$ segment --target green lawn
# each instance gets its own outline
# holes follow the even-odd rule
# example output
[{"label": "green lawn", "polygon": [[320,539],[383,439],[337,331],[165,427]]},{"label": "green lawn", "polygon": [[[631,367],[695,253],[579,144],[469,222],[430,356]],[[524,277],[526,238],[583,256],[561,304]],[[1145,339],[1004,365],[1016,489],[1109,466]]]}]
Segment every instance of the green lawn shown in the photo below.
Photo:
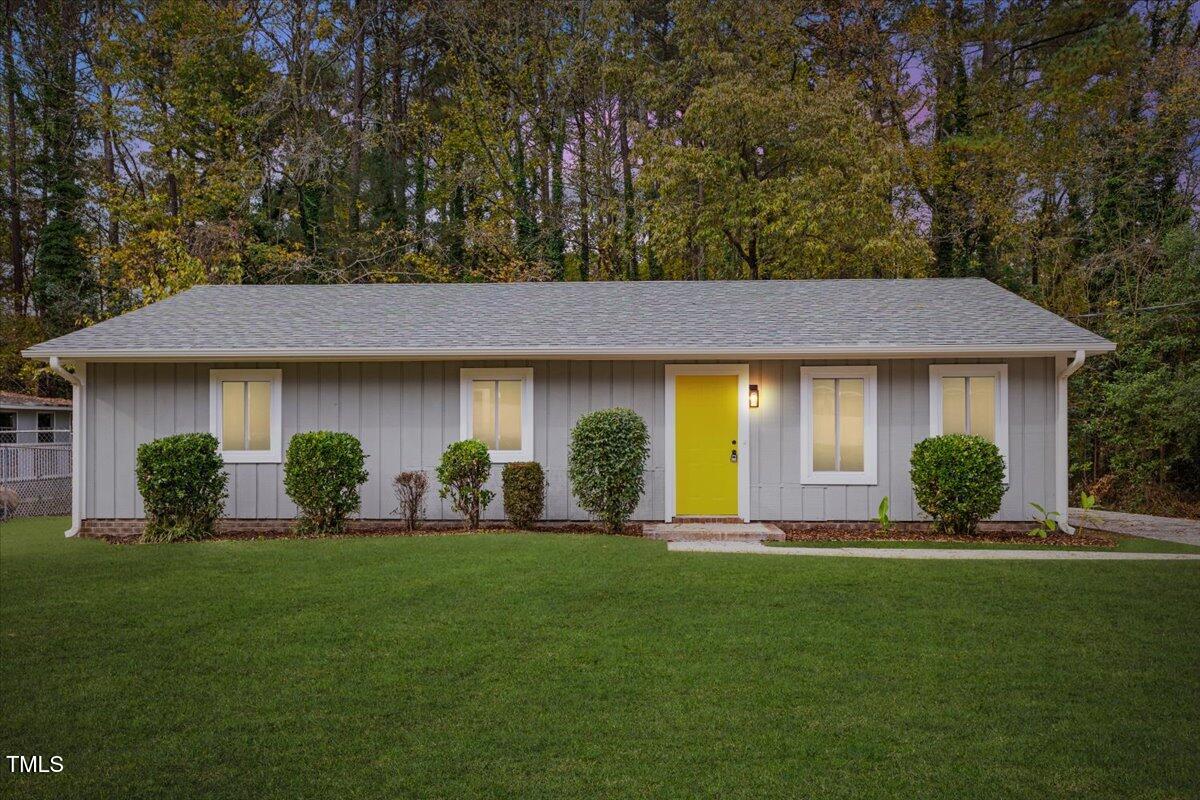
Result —
[{"label": "green lawn", "polygon": [[980,562],[818,559],[668,553],[661,542],[603,536],[505,535],[218,542],[125,547],[63,538],[61,519],[7,523],[0,531],[0,620],[2,627],[0,754],[60,755],[63,774],[16,777],[0,761],[0,797],[426,798],[706,797],[960,798],[975,797],[1184,798],[1200,792],[1200,563]]},{"label": "green lawn", "polygon": [[1091,547],[1045,544],[1032,536],[1027,543],[966,542],[962,541],[929,542],[905,540],[838,540],[776,541],[766,542],[769,546],[788,547],[813,547],[832,548],[855,547],[878,548],[991,549],[1012,550],[1041,549],[1075,551],[1181,553],[1200,553],[1200,547],[1141,537],[1111,534],[1117,541],[1116,547]]}]

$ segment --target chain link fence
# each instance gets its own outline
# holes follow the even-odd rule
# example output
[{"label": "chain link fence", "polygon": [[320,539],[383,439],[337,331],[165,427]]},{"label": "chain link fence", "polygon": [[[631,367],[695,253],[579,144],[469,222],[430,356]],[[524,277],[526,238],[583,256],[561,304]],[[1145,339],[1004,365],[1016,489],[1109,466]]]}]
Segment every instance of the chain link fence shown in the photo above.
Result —
[{"label": "chain link fence", "polygon": [[49,444],[0,444],[0,518],[54,515],[71,514],[71,498],[72,450],[70,442],[59,442]]}]

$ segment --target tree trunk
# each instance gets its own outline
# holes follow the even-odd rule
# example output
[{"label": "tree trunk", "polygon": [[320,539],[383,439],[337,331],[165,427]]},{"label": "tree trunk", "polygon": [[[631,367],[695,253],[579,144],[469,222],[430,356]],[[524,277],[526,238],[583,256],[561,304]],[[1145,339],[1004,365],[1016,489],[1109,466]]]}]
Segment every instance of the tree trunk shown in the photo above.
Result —
[{"label": "tree trunk", "polygon": [[618,126],[619,148],[623,178],[624,236],[627,259],[627,276],[629,280],[637,280],[639,276],[636,241],[635,223],[634,192],[627,125],[627,98],[621,97],[619,101]]},{"label": "tree trunk", "polygon": [[7,163],[10,258],[13,272],[12,277],[13,302],[15,313],[23,315],[25,311],[25,269],[23,256],[20,187],[21,182],[18,164],[18,143],[16,123],[16,94],[18,90],[13,53],[13,39],[15,32],[16,0],[6,0],[5,7],[7,23],[4,46],[5,84],[7,107]]},{"label": "tree trunk", "polygon": [[391,107],[392,125],[392,151],[396,174],[391,189],[394,200],[394,226],[399,231],[406,231],[408,222],[408,204],[407,189],[409,178],[406,141],[402,132],[407,114],[402,51],[397,41],[396,46],[396,62],[393,69],[393,102]]},{"label": "tree trunk", "polygon": [[582,281],[589,281],[590,253],[590,229],[589,186],[587,140],[586,112],[580,108],[576,115],[576,123],[578,142],[577,157],[579,219],[580,236],[579,243],[579,276]]},{"label": "tree trunk", "polygon": [[352,8],[352,23],[356,26],[354,60],[352,87],[352,120],[348,208],[348,221],[351,232],[356,232],[359,227],[359,215],[358,206],[360,192],[363,128],[365,38],[366,16],[363,12],[361,0]]},{"label": "tree trunk", "polygon": [[553,176],[550,195],[550,258],[554,280],[561,281],[565,279],[565,245],[563,208],[564,204],[564,178],[563,174],[566,131],[566,117],[564,113],[559,115],[554,136],[552,159]]}]

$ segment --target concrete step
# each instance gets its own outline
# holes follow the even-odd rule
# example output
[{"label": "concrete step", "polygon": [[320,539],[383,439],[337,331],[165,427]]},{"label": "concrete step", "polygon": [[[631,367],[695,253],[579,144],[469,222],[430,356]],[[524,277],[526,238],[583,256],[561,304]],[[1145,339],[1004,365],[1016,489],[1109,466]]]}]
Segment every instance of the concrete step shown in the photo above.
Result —
[{"label": "concrete step", "polygon": [[647,538],[670,541],[729,541],[756,542],[766,540],[782,540],[786,538],[784,532],[776,526],[769,523],[717,522],[673,522],[643,524],[643,535]]}]

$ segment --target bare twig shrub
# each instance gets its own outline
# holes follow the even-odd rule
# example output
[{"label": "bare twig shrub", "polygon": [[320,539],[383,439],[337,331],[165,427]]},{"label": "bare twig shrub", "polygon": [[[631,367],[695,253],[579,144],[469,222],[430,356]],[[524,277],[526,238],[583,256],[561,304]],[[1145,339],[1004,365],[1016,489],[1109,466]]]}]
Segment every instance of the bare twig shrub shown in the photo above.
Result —
[{"label": "bare twig shrub", "polygon": [[407,531],[415,531],[418,526],[418,521],[424,512],[425,497],[428,487],[428,478],[424,471],[406,471],[396,475],[393,481],[394,492],[398,502],[398,506],[393,513],[399,514],[405,521]]}]

